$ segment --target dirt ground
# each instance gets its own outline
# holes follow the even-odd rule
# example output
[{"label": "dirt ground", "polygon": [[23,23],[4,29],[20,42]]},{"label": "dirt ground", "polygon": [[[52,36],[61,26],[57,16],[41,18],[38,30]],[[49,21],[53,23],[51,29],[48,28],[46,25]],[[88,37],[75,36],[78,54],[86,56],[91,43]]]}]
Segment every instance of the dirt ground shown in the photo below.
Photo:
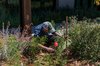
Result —
[{"label": "dirt ground", "polygon": [[68,63],[64,66],[100,66],[100,62],[96,62],[94,63],[84,60],[80,61],[74,60],[68,60]]},{"label": "dirt ground", "polygon": [[[64,66],[100,66],[100,62],[91,62],[88,60],[83,60],[79,61],[81,60],[70,59],[66,62],[68,63]],[[1,61],[0,64],[0,66],[13,66],[15,65],[10,65],[5,62]],[[34,66],[34,64],[27,64],[29,65],[25,65],[28,66]],[[22,64],[22,65],[20,64],[21,66],[25,66]]]}]

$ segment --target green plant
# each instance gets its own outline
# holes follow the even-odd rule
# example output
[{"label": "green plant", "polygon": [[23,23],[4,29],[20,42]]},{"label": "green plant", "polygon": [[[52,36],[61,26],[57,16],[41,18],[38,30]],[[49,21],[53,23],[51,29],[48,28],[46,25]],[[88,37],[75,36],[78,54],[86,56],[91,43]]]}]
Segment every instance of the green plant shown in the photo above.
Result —
[{"label": "green plant", "polygon": [[100,45],[100,29],[99,31],[100,27],[100,24],[94,23],[87,23],[85,19],[84,21],[83,21],[79,23],[74,23],[74,25],[72,26],[70,26],[69,31],[69,35],[72,42],[70,47],[72,51],[74,58],[85,59],[91,60],[94,61],[99,61],[100,59],[100,53],[99,55],[100,51],[99,49]]},{"label": "green plant", "polygon": [[63,38],[57,37],[56,36],[55,41],[57,41],[59,45],[57,46],[59,47],[55,47],[55,52],[53,53],[46,53],[42,56],[40,56],[38,55],[35,61],[35,65],[37,66],[41,65],[40,66],[46,65],[44,66],[59,66],[57,65],[62,66],[64,66],[67,62],[67,56],[63,56],[63,52],[65,48],[66,43],[65,45]]},{"label": "green plant", "polygon": [[58,42],[58,47],[54,48],[56,49],[55,54],[55,56],[54,57],[56,62],[53,64],[56,66],[60,65],[58,66],[64,66],[67,62],[67,56],[63,56],[63,52],[66,47],[67,49],[66,45],[67,47],[66,43],[63,42],[65,42],[63,38],[59,37],[56,37],[56,40],[54,40]]}]

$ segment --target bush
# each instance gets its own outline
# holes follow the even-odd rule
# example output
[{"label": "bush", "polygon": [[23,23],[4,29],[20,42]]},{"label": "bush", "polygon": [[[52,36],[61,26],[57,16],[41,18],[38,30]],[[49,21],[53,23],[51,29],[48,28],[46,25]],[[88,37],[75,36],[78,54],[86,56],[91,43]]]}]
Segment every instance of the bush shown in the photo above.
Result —
[{"label": "bush", "polygon": [[11,62],[12,64],[17,63],[15,64],[19,64],[19,65],[16,66],[20,66],[20,64],[20,62],[19,62],[21,59],[20,60],[21,56],[22,55],[23,55],[27,58],[29,63],[33,63],[35,60],[37,55],[40,51],[40,47],[39,49],[38,44],[43,43],[47,40],[46,39],[45,37],[39,38],[32,38],[32,41],[30,42],[20,42],[15,40],[17,39],[13,36],[10,36],[8,40],[7,47],[8,45],[7,50],[7,57],[8,55],[7,61]]},{"label": "bush", "polygon": [[56,49],[55,53],[44,53],[46,54],[42,56],[42,57],[38,55],[36,58],[35,63],[34,62],[35,66],[43,66],[41,65],[48,66],[64,66],[67,62],[67,56],[62,56],[64,48],[64,44],[65,46],[64,41],[62,38],[60,38],[56,37],[56,41],[58,42],[59,46],[57,47],[53,47]]},{"label": "bush", "polygon": [[[46,66],[50,66],[48,65],[53,66],[59,66],[57,65],[62,66],[63,66],[67,63],[66,59],[67,61],[67,57],[66,56],[62,56],[63,52],[63,51],[65,48],[65,44],[63,39],[59,37],[59,39],[57,36],[56,41],[58,42],[59,46],[54,48],[56,49],[55,53],[44,53],[44,56],[39,55],[41,52],[40,53],[41,49],[42,48],[39,48],[38,44],[45,44],[45,41],[48,39],[45,37],[40,37],[42,38],[36,37],[32,38],[32,41],[30,42],[21,42],[17,41],[15,36],[13,35],[8,35],[7,37],[6,33],[4,37],[5,39],[4,41],[3,38],[0,42],[1,42],[0,49],[0,53],[3,54],[4,57],[2,58],[7,60],[6,61],[9,65],[20,66],[21,62],[21,55],[24,54],[24,56],[28,58],[28,62],[30,63],[34,63],[35,66],[40,66],[38,65],[42,66],[44,64]],[[1,57],[2,57],[0,54],[0,59],[1,61]],[[3,41],[5,42],[2,42]]]},{"label": "bush", "polygon": [[73,54],[71,54],[75,57],[73,58],[86,59],[87,59],[91,60],[96,61],[100,60],[100,24],[94,23],[88,23],[84,20],[83,22],[75,23],[71,24],[71,27],[69,29],[69,36],[72,42],[71,46],[70,47],[72,51]]}]

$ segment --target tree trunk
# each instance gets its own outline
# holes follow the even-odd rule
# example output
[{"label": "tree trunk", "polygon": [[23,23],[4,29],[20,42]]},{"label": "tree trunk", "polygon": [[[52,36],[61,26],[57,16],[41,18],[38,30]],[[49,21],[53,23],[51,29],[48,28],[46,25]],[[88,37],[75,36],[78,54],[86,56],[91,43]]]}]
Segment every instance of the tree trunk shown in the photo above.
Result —
[{"label": "tree trunk", "polygon": [[21,26],[22,30],[21,28],[22,34],[24,34],[24,36],[30,36],[31,34],[31,0],[20,0],[20,6],[21,20]]}]

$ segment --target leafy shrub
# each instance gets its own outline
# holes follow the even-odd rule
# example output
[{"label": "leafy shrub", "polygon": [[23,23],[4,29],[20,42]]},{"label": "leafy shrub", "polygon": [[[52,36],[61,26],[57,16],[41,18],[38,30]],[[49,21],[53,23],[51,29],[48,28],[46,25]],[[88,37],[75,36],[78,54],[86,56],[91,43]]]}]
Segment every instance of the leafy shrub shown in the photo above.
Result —
[{"label": "leafy shrub", "polygon": [[[53,53],[46,53],[44,57],[40,57],[44,59],[40,59],[39,57],[39,54],[37,53],[40,53],[41,48],[39,48],[38,44],[45,44],[46,40],[47,40],[46,36],[42,37],[34,37],[33,36],[32,41],[28,42],[20,42],[20,41],[21,40],[17,41],[19,38],[20,40],[19,35],[17,35],[17,32],[15,35],[9,34],[8,27],[9,29],[9,27],[8,25],[6,31],[4,30],[3,34],[1,31],[1,37],[0,37],[2,40],[0,40],[0,42],[1,46],[0,51],[1,49],[0,54],[4,53],[3,57],[4,56],[6,56],[5,58],[7,59],[7,63],[11,65],[18,66],[20,66],[21,62],[20,63],[21,59],[21,55],[23,54],[28,58],[28,62],[34,62],[34,64],[38,65],[36,66],[40,65],[41,66],[43,62],[44,63],[45,61],[46,65],[46,66],[53,65],[53,66],[56,65],[64,66],[66,62],[66,57],[63,57],[62,55],[63,51],[65,48],[65,44],[63,38],[58,37],[54,39],[56,39],[57,42],[58,40],[59,46],[55,48],[56,50],[56,52],[52,54]],[[4,28],[4,23],[3,25],[3,30]],[[20,39],[23,40],[24,41],[24,38]],[[0,56],[0,61],[1,59],[1,54]],[[1,41],[3,40],[3,42]]]},{"label": "leafy shrub", "polygon": [[73,54],[71,54],[75,57],[73,58],[86,59],[87,59],[95,61],[100,60],[100,24],[94,23],[88,23],[85,21],[78,23],[72,23],[74,24],[70,26],[69,31],[69,35],[72,42],[71,46],[70,47],[72,51]]},{"label": "leafy shrub", "polygon": [[55,60],[57,61],[57,65],[62,66],[64,66],[67,62],[67,55],[65,56],[63,56],[63,52],[66,47],[67,47],[67,43],[65,43],[64,39],[60,37],[57,37],[56,40],[57,41],[59,45],[56,49],[55,56],[56,59]]},{"label": "leafy shrub", "polygon": [[[42,38],[36,37],[32,38],[32,41],[30,42],[20,42],[16,41],[16,40],[15,36],[11,35],[12,36],[9,36],[7,43],[7,61],[10,61],[8,63],[12,64],[13,65],[14,64],[16,66],[20,66],[20,57],[21,53],[25,53],[24,54],[28,59],[29,62],[33,62],[35,64],[33,65],[39,66],[37,65],[42,65],[43,64],[49,66],[49,65],[53,66],[51,65],[55,66],[60,65],[60,66],[64,66],[65,65],[67,61],[66,62],[67,58],[68,57],[64,57],[62,56],[63,52],[64,48],[65,50],[65,44],[63,39],[58,37],[56,37],[56,41],[58,42],[59,46],[54,48],[56,49],[55,53],[45,53],[45,56],[39,56],[39,54],[41,50],[42,49],[38,47],[38,44],[45,44],[46,38],[47,37],[40,37]],[[24,48],[24,52],[22,51]]]},{"label": "leafy shrub", "polygon": [[[32,38],[32,41],[30,42],[20,42],[16,40],[15,36],[12,35],[11,37],[9,34],[9,37],[7,41],[7,45],[6,43],[7,47],[7,51],[6,49],[7,53],[7,61],[8,65],[9,63],[13,65],[14,64],[16,66],[20,66],[21,62],[20,63],[21,59],[21,57],[22,53],[25,57],[27,57],[29,63],[33,63],[36,59],[37,54],[39,53],[41,49],[38,47],[38,44],[43,43],[45,43],[43,42],[47,39],[45,37],[41,37],[41,39],[39,38]],[[3,48],[3,47],[2,46],[2,48]],[[0,48],[0,50],[1,50],[1,49]]]},{"label": "leafy shrub", "polygon": [[37,66],[41,65],[40,66],[44,65],[47,66],[64,66],[67,62],[67,56],[63,56],[63,52],[65,48],[65,45],[67,44],[65,44],[63,39],[59,37],[56,37],[55,40],[56,41],[58,42],[58,47],[53,47],[56,49],[55,52],[56,53],[45,53],[45,56],[41,56],[43,57],[39,56],[38,55],[37,60],[35,60],[35,65]]}]

